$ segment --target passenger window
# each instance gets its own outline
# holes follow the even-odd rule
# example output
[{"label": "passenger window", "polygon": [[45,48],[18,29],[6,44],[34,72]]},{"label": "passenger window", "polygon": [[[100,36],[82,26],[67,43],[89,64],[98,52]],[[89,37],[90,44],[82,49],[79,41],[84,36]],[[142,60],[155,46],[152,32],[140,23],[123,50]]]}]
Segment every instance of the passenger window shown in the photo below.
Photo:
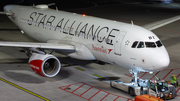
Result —
[{"label": "passenger window", "polygon": [[157,41],[156,43],[158,47],[159,47],[163,46],[161,42],[162,41]]},{"label": "passenger window", "polygon": [[156,46],[154,42],[145,42],[146,47],[149,48],[147,47],[153,48],[157,47]]},{"label": "passenger window", "polygon": [[135,48],[137,46],[138,42],[139,41],[135,41],[132,46],[132,48]]},{"label": "passenger window", "polygon": [[137,48],[144,48],[144,42],[140,42]]}]

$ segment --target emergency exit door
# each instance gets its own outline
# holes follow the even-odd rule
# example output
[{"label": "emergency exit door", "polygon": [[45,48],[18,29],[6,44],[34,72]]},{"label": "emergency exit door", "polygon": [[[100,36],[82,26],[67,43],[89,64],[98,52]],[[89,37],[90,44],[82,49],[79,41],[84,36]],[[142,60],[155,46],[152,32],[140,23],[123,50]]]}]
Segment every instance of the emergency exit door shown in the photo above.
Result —
[{"label": "emergency exit door", "polygon": [[120,31],[117,36],[115,40],[114,49],[114,54],[117,55],[122,55],[121,52],[121,48],[124,37],[126,33],[127,32],[122,32]]}]

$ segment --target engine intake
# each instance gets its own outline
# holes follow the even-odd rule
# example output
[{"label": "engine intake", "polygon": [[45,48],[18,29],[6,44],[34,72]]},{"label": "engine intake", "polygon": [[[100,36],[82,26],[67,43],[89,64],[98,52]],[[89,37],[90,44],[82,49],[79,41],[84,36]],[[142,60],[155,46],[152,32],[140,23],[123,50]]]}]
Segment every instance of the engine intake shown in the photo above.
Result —
[{"label": "engine intake", "polygon": [[29,64],[32,70],[39,75],[46,77],[52,77],[56,76],[59,72],[61,67],[60,61],[54,56],[49,54],[44,54],[46,55],[43,54],[33,53],[29,60]]}]

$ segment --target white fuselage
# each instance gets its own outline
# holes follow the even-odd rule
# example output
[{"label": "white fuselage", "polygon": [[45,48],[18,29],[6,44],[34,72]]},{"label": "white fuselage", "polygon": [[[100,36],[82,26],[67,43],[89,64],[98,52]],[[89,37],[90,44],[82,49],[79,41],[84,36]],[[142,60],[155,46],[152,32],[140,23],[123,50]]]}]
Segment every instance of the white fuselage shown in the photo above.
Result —
[{"label": "white fuselage", "polygon": [[[76,52],[68,54],[68,56],[79,59],[88,60],[95,60],[95,59],[121,66],[125,68],[131,69],[135,69],[139,71],[152,71],[161,70],[165,68],[169,65],[169,56],[164,46],[163,45],[158,47],[158,43],[159,39],[155,34],[150,31],[138,26],[116,21],[99,18],[88,16],[83,16],[79,14],[71,13],[63,11],[58,11],[50,9],[40,9],[35,7],[27,6],[21,6],[9,5],[4,7],[5,12],[11,13],[12,15],[8,17],[23,31],[31,37],[41,42],[57,42],[74,45],[76,49]],[[153,42],[155,45],[155,47],[148,47],[148,42]],[[132,44],[137,40],[137,45],[132,48]],[[138,47],[141,41],[144,44]]]}]

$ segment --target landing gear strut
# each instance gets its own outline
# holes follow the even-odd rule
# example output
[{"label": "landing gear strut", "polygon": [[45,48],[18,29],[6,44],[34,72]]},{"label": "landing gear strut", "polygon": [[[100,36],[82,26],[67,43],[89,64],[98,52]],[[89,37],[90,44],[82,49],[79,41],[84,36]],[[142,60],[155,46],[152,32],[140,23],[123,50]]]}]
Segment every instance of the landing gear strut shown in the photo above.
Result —
[{"label": "landing gear strut", "polygon": [[138,84],[137,81],[139,79],[137,75],[139,72],[139,71],[132,69],[128,71],[133,75],[135,83]]}]

